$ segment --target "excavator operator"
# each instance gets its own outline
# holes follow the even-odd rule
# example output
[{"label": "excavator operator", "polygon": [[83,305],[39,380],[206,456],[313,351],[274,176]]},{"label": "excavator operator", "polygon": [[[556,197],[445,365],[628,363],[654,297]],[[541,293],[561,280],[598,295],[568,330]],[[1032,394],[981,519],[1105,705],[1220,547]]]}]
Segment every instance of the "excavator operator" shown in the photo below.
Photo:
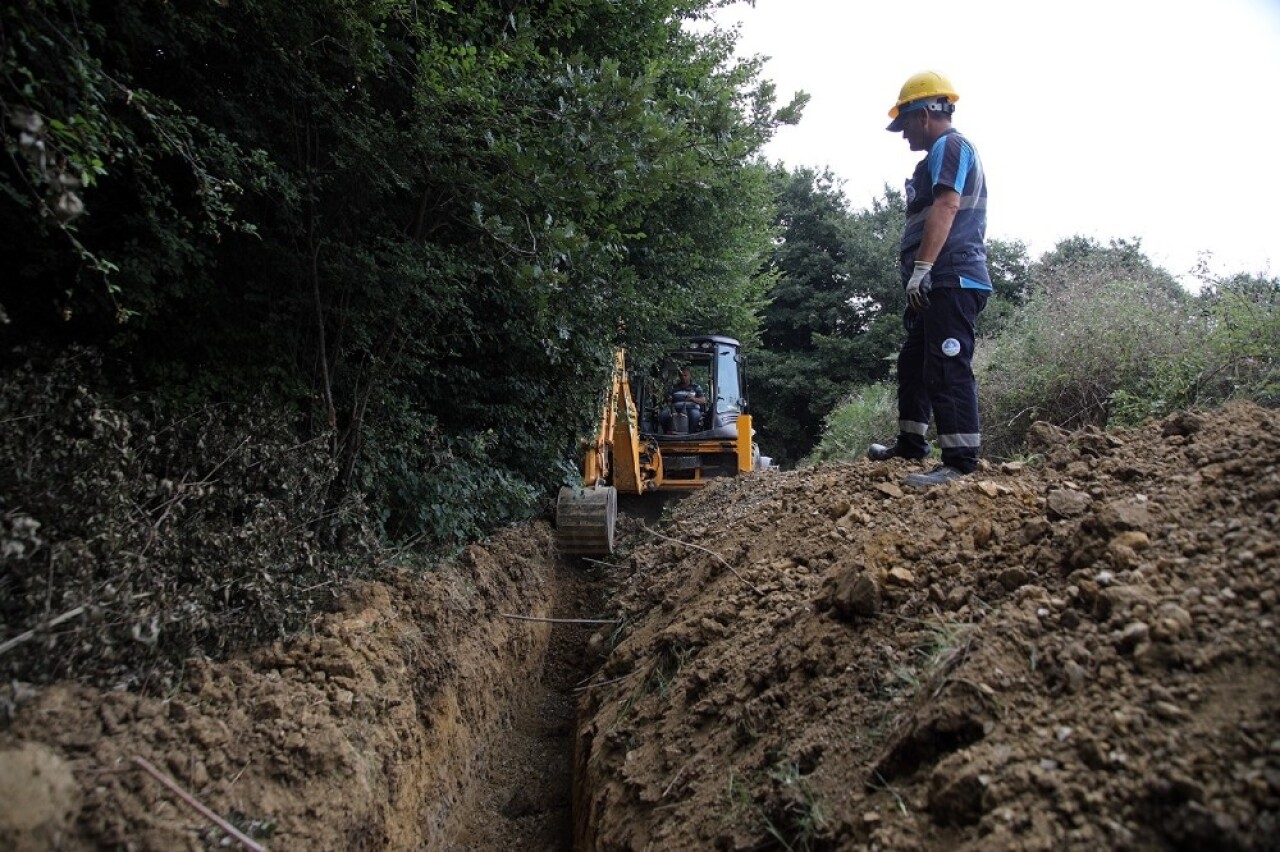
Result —
[{"label": "excavator operator", "polygon": [[668,398],[670,409],[662,414],[663,432],[670,432],[672,425],[672,412],[684,413],[688,419],[688,430],[692,432],[701,431],[701,424],[707,400],[702,387],[692,381],[690,369],[686,366],[680,368],[677,382],[673,385]]}]

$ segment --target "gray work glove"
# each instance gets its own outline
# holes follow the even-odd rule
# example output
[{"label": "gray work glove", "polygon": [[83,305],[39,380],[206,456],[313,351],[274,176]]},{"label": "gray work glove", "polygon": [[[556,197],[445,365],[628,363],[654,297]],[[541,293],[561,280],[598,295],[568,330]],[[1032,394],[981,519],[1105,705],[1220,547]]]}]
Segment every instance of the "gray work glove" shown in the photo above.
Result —
[{"label": "gray work glove", "polygon": [[928,294],[931,288],[931,271],[934,263],[916,260],[914,264],[913,272],[906,286],[906,293],[908,302],[911,308],[917,311],[922,311],[928,308],[930,303],[928,298]]}]

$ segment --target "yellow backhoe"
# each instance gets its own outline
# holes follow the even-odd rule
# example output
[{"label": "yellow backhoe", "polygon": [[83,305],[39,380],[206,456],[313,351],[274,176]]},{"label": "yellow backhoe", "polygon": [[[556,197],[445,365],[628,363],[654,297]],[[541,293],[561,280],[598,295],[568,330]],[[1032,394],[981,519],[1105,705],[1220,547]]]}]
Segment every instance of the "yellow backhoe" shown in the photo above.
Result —
[{"label": "yellow backhoe", "polygon": [[[752,419],[748,411],[743,363],[737,339],[709,334],[692,338],[686,347],[669,355],[655,371],[642,375],[632,372],[625,349],[617,349],[596,432],[583,450],[581,483],[561,488],[556,505],[556,536],[559,549],[566,554],[601,555],[612,554],[619,494],[637,495],[697,489],[714,476],[735,475],[768,465],[753,441]],[[680,370],[689,371],[688,381],[702,393],[701,398],[681,389],[675,379]]]}]

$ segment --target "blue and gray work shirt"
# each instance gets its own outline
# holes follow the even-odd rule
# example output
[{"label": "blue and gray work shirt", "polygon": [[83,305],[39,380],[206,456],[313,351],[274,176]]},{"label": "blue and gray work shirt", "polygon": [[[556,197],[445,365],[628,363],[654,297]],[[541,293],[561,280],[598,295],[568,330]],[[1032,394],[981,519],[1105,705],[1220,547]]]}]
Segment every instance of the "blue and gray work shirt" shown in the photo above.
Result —
[{"label": "blue and gray work shirt", "polygon": [[960,204],[948,236],[935,262],[931,275],[932,287],[960,287],[990,291],[992,287],[986,261],[985,241],[987,192],[981,162],[972,144],[956,130],[949,129],[933,143],[926,157],[918,164],[912,177],[906,183],[907,218],[902,238],[900,259],[904,284],[910,276],[917,252],[923,237],[925,220],[934,200],[934,192],[937,187],[952,189],[960,194]]}]

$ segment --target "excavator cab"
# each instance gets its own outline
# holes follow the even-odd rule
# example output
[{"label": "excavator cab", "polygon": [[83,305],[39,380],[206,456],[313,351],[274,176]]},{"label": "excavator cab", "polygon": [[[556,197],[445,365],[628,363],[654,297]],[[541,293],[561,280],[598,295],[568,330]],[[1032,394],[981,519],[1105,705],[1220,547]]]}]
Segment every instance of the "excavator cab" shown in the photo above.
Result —
[{"label": "excavator cab", "polygon": [[[737,339],[720,336],[696,336],[682,349],[668,354],[650,376],[634,383],[638,390],[637,405],[642,413],[641,434],[663,443],[679,442],[695,436],[701,438],[737,439],[737,418],[747,410],[744,363]],[[689,370],[692,385],[701,391],[706,400],[691,419],[683,419],[679,416],[693,407],[680,399],[679,375],[682,369]]]},{"label": "excavator cab", "polygon": [[[660,491],[677,491],[701,488],[712,477],[738,474],[769,466],[756,446],[747,402],[744,363],[737,340],[716,334],[691,337],[687,344],[667,356],[652,370],[637,375],[624,350],[619,349],[595,436],[583,451],[581,484],[561,488],[556,509],[557,542],[566,554],[611,554],[619,493],[640,495]],[[689,369],[691,382],[702,394],[676,387],[681,368]],[[691,406],[693,399],[704,400]]]}]

